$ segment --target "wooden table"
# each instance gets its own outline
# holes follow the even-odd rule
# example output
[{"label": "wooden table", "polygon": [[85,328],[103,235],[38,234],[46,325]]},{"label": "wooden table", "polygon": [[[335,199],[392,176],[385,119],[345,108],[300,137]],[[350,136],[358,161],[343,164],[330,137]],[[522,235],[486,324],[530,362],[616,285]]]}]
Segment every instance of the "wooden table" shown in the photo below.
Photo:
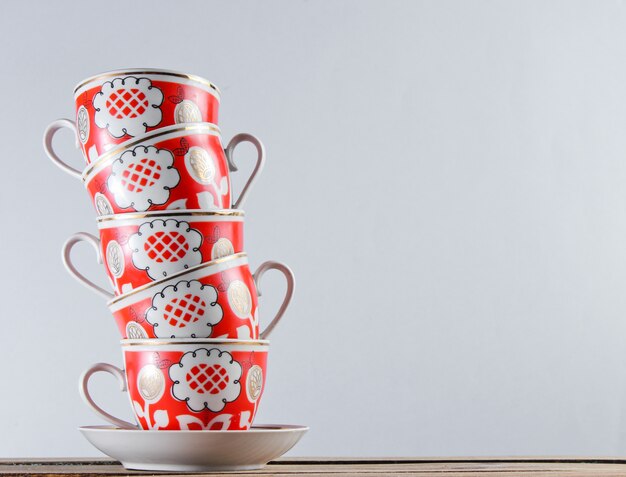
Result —
[{"label": "wooden table", "polygon": [[[204,475],[232,475],[287,476],[301,474],[310,477],[353,476],[362,475],[373,476],[382,475],[409,476],[407,475],[446,477],[546,477],[569,476],[585,477],[626,476],[626,459],[610,458],[385,458],[377,459],[285,458],[270,463],[262,470],[221,474],[200,474]],[[25,476],[29,475],[46,476],[102,476],[138,474],[163,476],[168,474],[162,473],[127,471],[118,462],[102,459],[0,459],[0,476]]]}]

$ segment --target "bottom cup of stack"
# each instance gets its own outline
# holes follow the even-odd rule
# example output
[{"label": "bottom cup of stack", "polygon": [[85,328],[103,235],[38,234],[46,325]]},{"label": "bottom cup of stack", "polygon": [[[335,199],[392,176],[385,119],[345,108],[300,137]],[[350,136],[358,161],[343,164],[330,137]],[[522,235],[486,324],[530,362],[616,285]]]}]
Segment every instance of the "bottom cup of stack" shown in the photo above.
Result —
[{"label": "bottom cup of stack", "polygon": [[[127,429],[162,430],[248,430],[252,424],[264,389],[269,342],[261,340],[194,339],[156,339],[136,340],[121,340],[124,363],[124,369],[105,363],[98,363],[86,370],[80,378],[79,387],[81,395],[86,404],[104,419],[116,426]],[[91,376],[98,372],[106,372],[116,377],[122,391],[127,391],[138,425],[117,418],[108,413],[95,403],[87,389]]]}]

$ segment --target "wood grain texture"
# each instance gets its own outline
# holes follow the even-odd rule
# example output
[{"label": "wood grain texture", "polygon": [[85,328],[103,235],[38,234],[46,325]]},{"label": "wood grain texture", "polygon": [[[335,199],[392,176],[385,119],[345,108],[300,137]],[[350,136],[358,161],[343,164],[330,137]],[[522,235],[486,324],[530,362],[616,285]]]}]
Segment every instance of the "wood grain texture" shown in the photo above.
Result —
[{"label": "wood grain texture", "polygon": [[[544,477],[570,476],[581,477],[626,476],[626,459],[612,458],[552,458],[531,457],[527,458],[372,458],[365,459],[345,458],[285,458],[270,463],[264,469],[255,471],[185,475],[227,475],[283,476],[304,475],[311,477],[395,475],[400,476],[409,475],[447,477]],[[0,476],[48,476],[61,477],[128,475],[136,474],[165,476],[172,474],[151,472],[127,471],[119,463],[106,459],[0,459]]]}]

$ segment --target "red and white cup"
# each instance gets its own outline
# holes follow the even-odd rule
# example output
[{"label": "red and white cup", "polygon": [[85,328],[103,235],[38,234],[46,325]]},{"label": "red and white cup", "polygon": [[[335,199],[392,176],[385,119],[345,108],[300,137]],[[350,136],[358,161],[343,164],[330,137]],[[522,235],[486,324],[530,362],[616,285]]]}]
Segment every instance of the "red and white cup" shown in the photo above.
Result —
[{"label": "red and white cup", "polygon": [[77,243],[85,241],[94,247],[99,264],[104,262],[106,272],[115,294],[120,295],[147,284],[203,263],[244,251],[243,225],[244,213],[239,210],[199,211],[180,210],[104,216],[97,218],[100,238],[83,232],[72,235],[63,246],[63,262],[70,273],[78,280],[109,299],[112,295],[79,272],[71,258],[71,250]]},{"label": "red and white cup", "polygon": [[60,119],[50,124],[44,135],[44,147],[51,158],[60,160],[52,147],[52,140],[57,131],[64,128],[72,130],[75,136],[77,148],[81,149],[87,163],[95,162],[98,157],[115,146],[135,137],[143,135],[153,130],[171,125],[185,123],[208,122],[217,124],[220,95],[218,88],[204,78],[174,71],[140,68],[108,72],[84,80],[74,90],[76,120]]},{"label": "red and white cup", "polygon": [[[242,252],[199,265],[161,280],[150,283],[118,297],[83,282],[98,293],[111,298],[107,305],[112,314],[122,338],[140,339],[199,338],[266,339],[282,318],[292,298],[295,286],[295,278],[288,266],[280,262],[268,261],[260,265],[253,274],[249,269],[247,255]],[[282,273],[286,281],[286,291],[281,305],[267,326],[261,332],[259,322],[258,299],[262,277],[268,270],[276,270]]]},{"label": "red and white cup", "polygon": [[[107,363],[98,363],[89,368],[80,378],[79,389],[84,402],[104,419],[115,426],[126,429],[163,430],[248,430],[253,422],[265,385],[269,341],[209,340],[122,340],[124,370]],[[138,424],[127,422],[108,413],[95,403],[89,392],[88,385],[91,376],[98,372],[106,372],[117,378],[121,390],[128,392],[134,415]]]},{"label": "red and white cup", "polygon": [[[134,139],[106,153],[82,172],[56,161],[63,170],[82,180],[88,191],[99,215],[174,209],[198,209],[209,210],[239,208],[244,204],[250,189],[264,165],[265,155],[263,144],[254,136],[243,133],[235,135],[224,150],[219,128],[209,123],[170,126]],[[257,150],[256,164],[237,200],[231,200],[230,171],[238,171],[233,156],[236,145],[249,141]]]}]

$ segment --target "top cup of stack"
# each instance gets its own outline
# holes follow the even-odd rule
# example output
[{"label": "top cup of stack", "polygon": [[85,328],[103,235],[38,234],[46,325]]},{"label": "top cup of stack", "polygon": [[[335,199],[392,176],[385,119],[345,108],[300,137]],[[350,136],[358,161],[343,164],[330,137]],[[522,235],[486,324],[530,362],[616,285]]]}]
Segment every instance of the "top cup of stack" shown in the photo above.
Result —
[{"label": "top cup of stack", "polygon": [[[51,160],[67,173],[82,180],[99,215],[139,211],[177,209],[228,209],[241,207],[265,160],[263,144],[251,134],[236,134],[224,149],[217,122],[219,103],[219,91],[215,85],[200,77],[167,70],[157,70],[141,68],[115,71],[92,77],[80,83],[74,90],[76,120],[60,119],[50,124],[44,134],[44,147]],[[231,196],[230,172],[238,170],[232,158],[235,147],[242,142],[251,142],[257,150],[256,165],[237,199]],[[63,127],[72,130],[88,166],[83,170],[72,167],[58,156],[52,145],[53,137]]]},{"label": "top cup of stack", "polygon": [[68,128],[74,131],[78,146],[82,151],[87,163],[92,163],[101,155],[117,145],[156,129],[176,124],[205,122],[217,125],[220,93],[217,87],[208,81],[200,77],[168,70],[136,68],[132,69],[112,71],[91,77],[78,84],[74,90],[75,110],[76,118],[74,122],[66,119],[57,120],[49,126],[49,141],[60,128]]}]

